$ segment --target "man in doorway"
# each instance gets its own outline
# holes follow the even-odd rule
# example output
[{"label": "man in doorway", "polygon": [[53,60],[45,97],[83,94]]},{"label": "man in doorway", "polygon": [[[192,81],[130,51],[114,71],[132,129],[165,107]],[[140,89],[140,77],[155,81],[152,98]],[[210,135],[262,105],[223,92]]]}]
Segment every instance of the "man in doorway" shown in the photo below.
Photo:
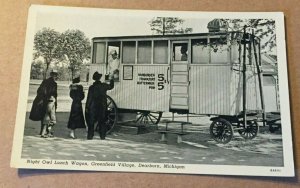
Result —
[{"label": "man in doorway", "polygon": [[181,61],[187,61],[188,58],[187,53],[187,45],[184,45],[182,46],[180,52],[181,50]]},{"label": "man in doorway", "polygon": [[115,49],[110,52],[110,54],[111,56],[108,62],[108,69],[109,75],[109,79],[113,79],[114,81],[119,80],[119,70],[120,62],[119,60],[117,51]]}]

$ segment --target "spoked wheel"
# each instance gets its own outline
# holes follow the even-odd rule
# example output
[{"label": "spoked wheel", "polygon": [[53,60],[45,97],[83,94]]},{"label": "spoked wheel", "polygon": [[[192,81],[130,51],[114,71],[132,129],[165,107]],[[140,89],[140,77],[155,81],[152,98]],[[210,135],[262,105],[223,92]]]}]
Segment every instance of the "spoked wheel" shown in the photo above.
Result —
[{"label": "spoked wheel", "polygon": [[143,111],[139,111],[141,112],[137,112],[137,116],[136,121],[137,124],[145,124],[143,125],[152,124],[158,124],[162,116],[162,112],[157,112]]},{"label": "spoked wheel", "polygon": [[106,113],[107,117],[106,123],[107,127],[107,134],[111,132],[112,131],[114,127],[117,122],[117,107],[115,103],[111,97],[109,96],[107,96],[107,109]]},{"label": "spoked wheel", "polygon": [[233,129],[231,123],[226,120],[221,118],[218,118],[214,120],[210,126],[210,134],[211,136],[216,142],[225,144],[229,142],[230,142],[231,138],[232,140],[233,134]]},{"label": "spoked wheel", "polygon": [[238,131],[241,136],[246,139],[252,139],[256,137],[258,132],[258,125],[256,121],[248,121],[247,124],[248,124],[246,128],[243,124],[241,125],[245,128],[238,130]]}]

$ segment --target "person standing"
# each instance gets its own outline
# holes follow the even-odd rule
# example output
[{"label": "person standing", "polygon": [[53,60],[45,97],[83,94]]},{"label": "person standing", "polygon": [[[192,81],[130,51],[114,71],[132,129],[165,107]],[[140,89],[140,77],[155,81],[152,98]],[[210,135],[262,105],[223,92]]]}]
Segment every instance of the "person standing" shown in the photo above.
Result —
[{"label": "person standing", "polygon": [[84,94],[83,87],[80,83],[80,77],[76,77],[78,78],[73,79],[72,83],[70,86],[70,97],[71,97],[73,101],[72,100],[71,110],[67,127],[70,129],[70,133],[69,136],[74,139],[76,138],[75,133],[75,129],[80,128],[86,128],[83,113],[82,106],[82,102],[81,102],[84,98]]},{"label": "person standing", "polygon": [[113,79],[111,79],[109,84],[103,83],[100,80],[102,76],[102,74],[95,72],[92,79],[96,81],[89,87],[85,110],[86,116],[86,120],[88,127],[88,132],[87,139],[89,140],[93,139],[94,133],[94,126],[96,122],[99,129],[99,133],[102,140],[106,137],[107,126],[105,122],[107,117],[106,118],[107,102],[107,93],[106,95],[107,90],[110,90],[114,88],[114,83]]},{"label": "person standing", "polygon": [[53,137],[53,128],[56,123],[56,119],[57,99],[57,85],[56,81],[58,77],[58,74],[56,70],[52,70],[50,73],[50,77],[47,79],[43,80],[37,91],[37,96],[33,102],[33,103],[29,118],[34,121],[41,121],[41,129],[40,133],[41,137],[45,138],[48,137]]}]

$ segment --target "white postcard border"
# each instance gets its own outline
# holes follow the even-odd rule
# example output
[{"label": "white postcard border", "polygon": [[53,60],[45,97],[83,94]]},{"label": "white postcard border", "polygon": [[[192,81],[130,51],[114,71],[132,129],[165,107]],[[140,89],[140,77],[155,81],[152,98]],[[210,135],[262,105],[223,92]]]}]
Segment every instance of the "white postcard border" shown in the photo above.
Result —
[{"label": "white postcard border", "polygon": [[[32,5],[29,12],[28,19],[24,54],[20,87],[19,98],[14,136],[12,155],[11,162],[11,167],[20,168],[47,169],[81,170],[100,171],[146,172],[163,173],[202,174],[230,175],[269,176],[294,176],[293,145],[292,145],[290,112],[287,68],[285,44],[284,19],[283,13],[265,13],[243,12],[236,13],[226,12],[192,12],[178,11],[174,12],[168,11],[130,10],[105,9],[87,8],[72,8],[36,5]],[[138,166],[139,162],[135,163],[127,162],[110,162],[116,164],[115,167],[95,166],[91,166],[91,162],[105,163],[105,161],[76,161],[90,164],[86,166],[71,165],[71,160],[68,160],[68,165],[41,164],[49,159],[29,159],[40,161],[39,164],[28,163],[28,159],[22,159],[21,156],[25,124],[25,117],[29,87],[30,67],[30,63],[32,59],[34,30],[38,11],[69,11],[88,12],[91,14],[97,14],[99,10],[104,14],[109,15],[113,15],[117,12],[121,12],[127,16],[136,16],[150,13],[161,16],[175,16],[185,18],[215,18],[219,16],[223,18],[270,18],[276,20],[276,35],[278,62],[279,82],[280,102],[282,121],[283,126],[282,129],[284,163],[284,167],[241,166],[229,165],[206,165],[184,164],[169,164],[174,165],[184,166],[186,169],[166,168],[152,168],[138,167],[128,168],[130,167],[117,166],[118,163],[132,164]],[[148,164],[164,166],[163,163],[145,163]],[[66,160],[52,160],[52,162],[62,162]]]}]

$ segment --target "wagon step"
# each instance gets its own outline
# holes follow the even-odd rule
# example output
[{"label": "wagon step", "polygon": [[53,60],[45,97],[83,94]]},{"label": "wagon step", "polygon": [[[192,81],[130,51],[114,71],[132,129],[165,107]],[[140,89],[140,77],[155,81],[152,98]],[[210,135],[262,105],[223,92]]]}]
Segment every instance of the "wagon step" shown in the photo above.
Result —
[{"label": "wagon step", "polygon": [[181,126],[181,131],[183,134],[183,125],[192,125],[192,123],[191,122],[179,121],[167,121],[165,122],[166,124],[166,130],[165,128],[166,132],[168,129],[168,125],[171,124],[180,124]]},{"label": "wagon step", "polygon": [[182,135],[186,135],[190,133],[188,132],[174,131],[172,129],[172,131],[160,130],[156,132],[161,133],[168,133]]},{"label": "wagon step", "polygon": [[176,123],[187,124],[193,124],[191,122],[179,121],[167,121],[164,123],[170,123],[168,124],[172,123]]},{"label": "wagon step", "polygon": [[159,141],[165,142],[167,141],[166,136],[168,134],[176,134],[177,136],[177,143],[181,143],[183,140],[182,141],[182,136],[188,134],[187,132],[170,131],[164,130],[160,130],[162,131],[156,131],[161,134],[161,140]]}]

